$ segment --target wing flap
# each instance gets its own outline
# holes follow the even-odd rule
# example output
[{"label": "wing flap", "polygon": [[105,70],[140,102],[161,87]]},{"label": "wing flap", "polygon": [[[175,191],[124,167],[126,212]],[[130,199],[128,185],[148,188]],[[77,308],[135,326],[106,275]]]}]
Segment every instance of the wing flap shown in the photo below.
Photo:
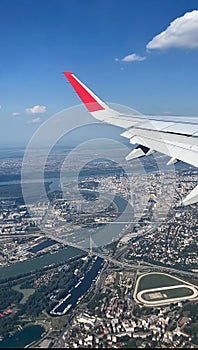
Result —
[{"label": "wing flap", "polygon": [[[140,144],[151,149],[167,155],[172,158],[175,158],[182,161],[190,164],[196,167],[198,167],[198,148],[194,149],[191,148],[191,145],[188,145],[188,148],[181,143],[174,144],[169,142],[165,139],[157,139],[145,136],[146,135],[137,135]],[[132,138],[132,143],[138,139],[136,137],[136,139]]]},{"label": "wing flap", "polygon": [[187,205],[193,204],[198,202],[198,185],[185,197],[187,198],[183,199],[182,204],[186,206]]}]

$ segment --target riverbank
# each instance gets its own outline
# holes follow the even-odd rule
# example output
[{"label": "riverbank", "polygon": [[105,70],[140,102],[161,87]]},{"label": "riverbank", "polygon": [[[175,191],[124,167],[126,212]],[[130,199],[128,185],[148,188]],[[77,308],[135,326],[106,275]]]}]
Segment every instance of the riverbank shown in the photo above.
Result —
[{"label": "riverbank", "polygon": [[38,271],[50,265],[55,264],[59,264],[70,261],[72,259],[85,254],[84,252],[76,248],[68,246],[59,250],[55,253],[54,254],[48,253],[43,255],[26,261],[20,262],[18,262],[12,265],[1,267],[0,268],[0,281],[11,278],[16,278],[16,277],[24,275]]}]

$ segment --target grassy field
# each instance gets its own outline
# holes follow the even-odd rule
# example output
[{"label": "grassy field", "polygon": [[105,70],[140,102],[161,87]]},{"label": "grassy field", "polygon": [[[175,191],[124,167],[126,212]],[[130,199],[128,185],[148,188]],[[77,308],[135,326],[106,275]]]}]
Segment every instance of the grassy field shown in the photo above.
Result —
[{"label": "grassy field", "polygon": [[153,298],[151,299],[150,300],[149,295],[152,295],[152,292],[143,293],[142,296],[143,299],[152,301],[163,300],[175,298],[184,297],[188,297],[192,295],[193,293],[193,292],[190,288],[186,287],[180,287],[178,288],[173,289],[169,289],[163,290],[161,291],[162,297],[161,299],[157,298]]},{"label": "grassy field", "polygon": [[16,291],[21,292],[23,295],[23,297],[21,301],[20,300],[20,304],[25,304],[29,297],[29,295],[30,297],[33,293],[34,295],[35,289],[31,288],[27,289],[20,289],[20,285],[15,285],[17,286],[13,286],[12,289]]},{"label": "grassy field", "polygon": [[159,273],[151,273],[141,277],[139,281],[137,293],[143,290],[149,289],[162,287],[166,287],[178,285],[182,284],[182,282],[174,278],[174,277]]}]

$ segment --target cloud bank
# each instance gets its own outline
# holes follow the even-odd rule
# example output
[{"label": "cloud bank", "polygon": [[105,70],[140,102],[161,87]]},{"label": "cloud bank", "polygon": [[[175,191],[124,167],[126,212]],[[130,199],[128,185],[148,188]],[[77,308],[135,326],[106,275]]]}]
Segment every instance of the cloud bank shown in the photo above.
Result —
[{"label": "cloud bank", "polygon": [[41,122],[41,119],[42,118],[38,117],[33,119],[29,121],[28,120],[28,124],[36,124]]},{"label": "cloud bank", "polygon": [[133,54],[130,54],[126,56],[119,60],[120,59],[116,59],[116,61],[128,62],[141,61],[145,60],[147,58],[145,57],[140,56],[135,53],[131,53]]},{"label": "cloud bank", "polygon": [[167,29],[156,36],[147,44],[146,48],[150,50],[157,49],[161,50],[170,48],[174,48],[193,49],[198,48],[198,10],[194,10],[191,12],[187,12],[181,17],[176,18],[173,22],[171,22]]},{"label": "cloud bank", "polygon": [[26,108],[26,113],[30,114],[34,114],[32,115],[40,113],[45,113],[47,109],[46,106],[36,105],[30,108]]}]

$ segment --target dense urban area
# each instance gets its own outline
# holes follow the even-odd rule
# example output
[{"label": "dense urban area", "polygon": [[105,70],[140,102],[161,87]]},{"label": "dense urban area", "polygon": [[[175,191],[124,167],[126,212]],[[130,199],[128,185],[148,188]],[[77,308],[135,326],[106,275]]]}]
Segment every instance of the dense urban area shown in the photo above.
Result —
[{"label": "dense urban area", "polygon": [[[32,341],[30,347],[65,348],[73,347],[114,348],[126,347],[133,348],[168,348],[197,348],[198,342],[197,305],[197,230],[197,204],[186,207],[181,206],[181,200],[195,185],[198,173],[197,169],[190,167],[179,168],[174,171],[158,170],[141,173],[136,172],[127,174],[110,161],[96,161],[87,167],[78,182],[71,181],[72,192],[66,197],[59,188],[52,188],[53,180],[57,175],[57,162],[63,157],[52,157],[46,169],[46,189],[49,201],[44,200],[31,204],[24,203],[20,182],[21,156],[11,154],[0,158],[0,279],[1,283],[0,296],[0,346],[7,339],[29,327],[38,326],[42,327],[42,335],[37,339]],[[150,274],[156,274],[156,294],[151,295],[152,287],[145,284],[145,292],[149,290],[148,298],[158,298],[158,304],[150,306],[138,299],[136,293],[138,277]],[[170,302],[165,292],[161,293],[159,288],[173,288],[171,283],[166,284],[161,276],[173,276],[182,281],[178,286],[189,291],[178,291],[177,297],[171,289],[172,298]],[[152,167],[152,157],[145,166]],[[195,295],[190,292],[189,286],[193,286]],[[104,232],[104,237],[99,240],[100,232]],[[80,198],[76,195],[78,188],[81,194]],[[105,232],[112,232],[109,239]]]}]

